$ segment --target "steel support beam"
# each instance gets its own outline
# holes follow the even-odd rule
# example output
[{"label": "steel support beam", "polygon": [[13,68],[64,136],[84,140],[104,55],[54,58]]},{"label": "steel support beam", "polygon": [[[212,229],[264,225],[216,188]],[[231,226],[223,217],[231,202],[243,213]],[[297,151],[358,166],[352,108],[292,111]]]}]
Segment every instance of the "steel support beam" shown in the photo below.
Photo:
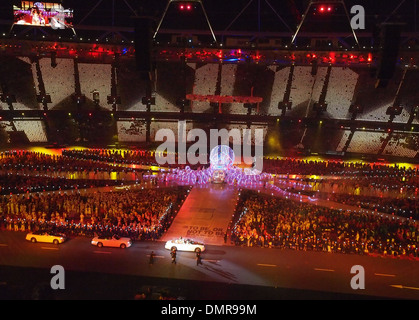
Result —
[{"label": "steel support beam", "polygon": [[[160,29],[166,15],[171,4],[173,3],[182,2],[186,2],[183,0],[169,0],[167,5],[161,18],[154,34],[153,39],[155,39]],[[215,43],[217,43],[217,39],[214,32],[208,17],[205,9],[203,5],[202,0],[189,0],[189,2],[194,2],[200,4],[202,8],[205,18],[212,36]]]},{"label": "steel support beam", "polygon": [[[318,2],[311,0],[309,4],[306,9],[305,14],[304,12],[303,18],[297,28],[297,29],[292,38],[291,41],[292,45],[294,43],[297,36],[308,15],[309,12],[313,5],[318,4]],[[354,29],[352,28],[351,24],[351,20],[349,14],[349,13],[344,2],[344,0],[331,0],[333,1],[328,1],[328,3],[340,4],[344,8],[345,14],[348,20],[349,25],[351,26],[352,34],[358,46],[359,46],[359,41]]]}]

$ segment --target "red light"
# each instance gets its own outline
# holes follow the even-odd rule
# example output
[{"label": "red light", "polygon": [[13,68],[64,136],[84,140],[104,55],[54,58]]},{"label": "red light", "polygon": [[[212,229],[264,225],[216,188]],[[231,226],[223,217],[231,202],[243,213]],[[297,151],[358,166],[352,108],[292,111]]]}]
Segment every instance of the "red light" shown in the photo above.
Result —
[{"label": "red light", "polygon": [[319,12],[323,13],[327,12],[331,13],[329,12],[332,12],[333,7],[329,6],[327,6],[327,7],[323,5],[318,8]]},{"label": "red light", "polygon": [[187,4],[183,3],[179,5],[179,9],[183,11],[184,10],[192,11],[190,10],[192,10],[192,6],[191,4]]}]

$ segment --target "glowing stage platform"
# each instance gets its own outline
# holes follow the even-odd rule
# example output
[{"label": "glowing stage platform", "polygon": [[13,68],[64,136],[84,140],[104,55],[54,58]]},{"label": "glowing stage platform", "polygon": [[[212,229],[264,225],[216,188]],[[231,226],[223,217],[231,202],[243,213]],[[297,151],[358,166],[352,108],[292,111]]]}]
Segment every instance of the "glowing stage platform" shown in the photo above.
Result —
[{"label": "glowing stage platform", "polygon": [[164,235],[161,240],[165,241],[179,237],[190,238],[211,245],[224,245],[224,236],[235,209],[238,193],[238,188],[224,184],[207,184],[194,186],[168,231]]}]

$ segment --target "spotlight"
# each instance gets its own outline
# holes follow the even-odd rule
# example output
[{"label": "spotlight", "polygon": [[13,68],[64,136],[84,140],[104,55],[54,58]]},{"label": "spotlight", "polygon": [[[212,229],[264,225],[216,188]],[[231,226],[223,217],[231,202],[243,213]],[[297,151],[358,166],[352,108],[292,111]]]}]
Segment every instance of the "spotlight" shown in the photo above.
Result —
[{"label": "spotlight", "polygon": [[180,3],[179,6],[179,10],[182,11],[191,11],[193,7],[192,6],[190,3]]},{"label": "spotlight", "polygon": [[320,5],[322,6],[318,7],[318,11],[321,13],[331,13],[333,11],[333,7],[331,6]]},{"label": "spotlight", "polygon": [[100,102],[100,95],[98,91],[96,90],[95,90],[92,92],[93,96],[93,101],[96,103],[94,104],[99,104]]}]

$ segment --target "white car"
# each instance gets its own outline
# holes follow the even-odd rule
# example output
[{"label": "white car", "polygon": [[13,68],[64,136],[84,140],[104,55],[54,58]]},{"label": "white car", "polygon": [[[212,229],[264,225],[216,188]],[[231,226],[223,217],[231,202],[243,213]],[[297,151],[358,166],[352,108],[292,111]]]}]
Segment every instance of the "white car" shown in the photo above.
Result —
[{"label": "white car", "polygon": [[167,241],[165,245],[165,249],[178,251],[176,250],[182,251],[201,252],[205,251],[205,247],[204,244],[195,241],[190,239],[186,239],[180,238],[179,239],[171,240]]},{"label": "white car", "polygon": [[100,247],[98,248],[105,247],[113,247],[120,248],[124,249],[129,247],[133,244],[130,238],[122,237],[117,236],[119,235],[114,235],[112,236],[98,236],[92,239],[91,244]]},{"label": "white car", "polygon": [[31,243],[43,242],[48,243],[59,244],[65,242],[66,238],[66,236],[62,234],[55,234],[48,232],[42,231],[38,231],[40,232],[32,232],[27,234],[26,236],[26,240],[33,242]]}]

